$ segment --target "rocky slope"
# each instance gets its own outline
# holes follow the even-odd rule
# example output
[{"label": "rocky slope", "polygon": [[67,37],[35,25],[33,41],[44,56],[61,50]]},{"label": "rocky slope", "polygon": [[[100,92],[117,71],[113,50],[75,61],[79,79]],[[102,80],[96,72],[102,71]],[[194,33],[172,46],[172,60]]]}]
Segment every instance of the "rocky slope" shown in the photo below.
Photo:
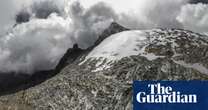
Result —
[{"label": "rocky slope", "polygon": [[60,72],[55,76],[40,84],[25,90],[22,90],[14,94],[6,95],[0,97],[0,106],[5,109],[14,108],[21,110],[25,109],[26,110],[30,109],[39,110],[67,110],[65,109],[74,110],[132,110],[132,84],[133,80],[208,80],[208,66],[206,62],[208,62],[208,41],[207,37],[199,34],[184,30],[176,29],[160,29],[141,31],[127,31],[128,29],[124,28],[117,24],[113,24],[108,30],[104,32],[96,44],[92,47],[86,50],[80,50],[76,48],[76,55],[71,55],[75,52],[70,51],[64,56],[59,66]]}]

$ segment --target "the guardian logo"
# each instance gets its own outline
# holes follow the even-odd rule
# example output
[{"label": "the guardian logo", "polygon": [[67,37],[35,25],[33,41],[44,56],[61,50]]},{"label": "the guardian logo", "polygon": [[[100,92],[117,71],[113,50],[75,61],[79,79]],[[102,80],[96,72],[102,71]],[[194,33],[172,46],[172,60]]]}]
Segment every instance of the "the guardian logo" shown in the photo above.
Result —
[{"label": "the guardian logo", "polygon": [[180,91],[174,91],[173,87],[169,86],[162,86],[161,83],[157,83],[155,84],[148,84],[147,88],[148,90],[148,92],[142,92],[142,91],[137,93],[136,96],[136,98],[137,102],[141,104],[144,103],[150,104],[155,103],[173,103],[178,104],[176,103],[180,104],[178,103],[185,104],[192,104],[197,103],[197,95],[195,94],[187,94],[183,93]]},{"label": "the guardian logo", "polygon": [[201,81],[195,80],[193,81],[134,81],[133,84],[133,110],[208,110],[208,81]]}]

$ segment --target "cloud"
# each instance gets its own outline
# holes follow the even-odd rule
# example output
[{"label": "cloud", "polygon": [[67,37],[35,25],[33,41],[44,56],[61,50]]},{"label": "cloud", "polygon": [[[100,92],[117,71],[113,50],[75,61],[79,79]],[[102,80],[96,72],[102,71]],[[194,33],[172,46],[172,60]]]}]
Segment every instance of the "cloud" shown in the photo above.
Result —
[{"label": "cloud", "polygon": [[[81,48],[85,49],[93,45],[93,44],[98,38],[99,34],[111,24],[111,22],[115,21],[123,25],[132,29],[141,29],[164,28],[183,28],[198,32],[207,32],[208,26],[207,22],[208,18],[207,14],[208,10],[208,6],[205,4],[189,4],[190,0],[113,0],[109,1],[99,0],[90,0],[86,2],[86,0],[43,0],[9,0],[1,2],[0,7],[1,16],[0,21],[1,28],[0,29],[0,72],[21,72],[31,74],[36,71],[53,69],[57,64],[68,48],[71,48],[76,42]],[[30,18],[14,26],[16,15],[21,14],[21,12],[28,12]],[[20,18],[25,18],[25,16],[20,16]]]},{"label": "cloud", "polygon": [[6,1],[1,1],[0,6],[0,11],[1,15],[0,22],[1,27],[0,28],[0,35],[2,35],[9,27],[13,22],[12,19],[14,18],[12,18],[15,13],[11,7],[14,7],[14,11],[16,8],[14,4],[13,0],[8,0]]},{"label": "cloud", "polygon": [[188,4],[182,7],[181,11],[177,18],[180,23],[184,25],[183,26],[185,29],[192,30],[196,32],[201,32],[199,33],[208,32],[208,13],[207,15],[208,11],[208,5],[204,4],[200,4],[202,3],[198,4]]},{"label": "cloud", "polygon": [[176,18],[180,11],[183,5],[187,4],[190,0],[106,0],[91,0],[87,1],[85,0],[81,0],[81,3],[86,7],[90,7],[100,1],[104,2],[110,6],[116,13],[118,18],[116,21],[125,26],[129,28],[138,29],[149,29],[161,27],[162,28],[182,28],[182,25],[178,22]]},{"label": "cloud", "polygon": [[75,31],[74,34],[76,41],[81,48],[86,48],[90,46],[95,42],[98,37],[99,34],[110,25],[113,20],[116,19],[116,15],[112,9],[103,3],[101,2],[95,5],[88,9],[84,9],[79,2],[76,2],[70,5],[70,11],[72,19],[73,19]]},{"label": "cloud", "polygon": [[58,13],[56,14],[61,15],[64,10],[65,9],[60,7],[64,7],[63,3],[61,6],[60,1],[64,2],[62,1],[64,0],[59,0],[59,3],[55,2],[57,1],[45,0],[41,0],[43,1],[37,1],[33,3],[31,7],[32,8],[31,10],[33,14],[34,12],[35,17],[38,18],[46,19],[49,15],[53,13]]},{"label": "cloud", "polygon": [[[54,5],[52,4],[48,5],[48,7],[45,6],[47,6],[47,1],[48,1],[48,3],[52,3],[52,2],[58,6],[56,7],[64,7],[64,0],[4,0],[0,2],[0,11],[1,15],[0,22],[1,27],[0,28],[0,36],[1,36],[8,32],[8,30],[12,30],[11,29],[14,25],[16,23],[15,21],[16,15],[22,11],[32,11],[32,7],[36,8],[36,11],[40,10],[40,8],[41,7],[47,9],[51,8]],[[40,5],[40,7],[37,6],[36,4]],[[40,14],[39,12],[38,14]]]},{"label": "cloud", "polygon": [[55,15],[51,15],[47,20],[43,19],[34,19],[27,23],[21,24],[22,25],[17,25],[13,31],[13,32],[5,36],[0,39],[1,44],[0,45],[0,70],[4,72],[12,71],[19,72],[23,72],[30,73],[34,71],[53,69],[56,65],[61,57],[65,52],[67,49],[73,45],[73,42],[69,36],[70,36],[70,30],[69,26],[72,25],[68,21],[62,18]]},{"label": "cloud", "polygon": [[[4,35],[0,37],[0,72],[18,72],[31,74],[36,71],[53,69],[58,63],[62,56],[64,55],[68,48],[71,48],[76,42],[82,48],[86,48],[92,45],[96,40],[98,36],[104,29],[108,27],[114,18],[114,14],[113,10],[102,3],[99,3],[92,7],[88,9],[84,9],[78,2],[73,2],[66,7],[71,11],[64,16],[60,16],[56,13],[52,13],[47,15],[48,16],[42,18],[34,16],[27,22],[22,23],[15,26],[9,33]],[[51,8],[48,8],[50,12]]]},{"label": "cloud", "polygon": [[[142,29],[162,28],[182,28],[182,25],[178,22],[176,18],[179,13],[182,6],[187,3],[187,0],[140,0],[140,3],[137,4],[135,8],[133,8],[134,10],[122,13],[122,14],[120,17],[119,22],[124,25],[131,28]],[[127,2],[126,3],[127,5]]]}]

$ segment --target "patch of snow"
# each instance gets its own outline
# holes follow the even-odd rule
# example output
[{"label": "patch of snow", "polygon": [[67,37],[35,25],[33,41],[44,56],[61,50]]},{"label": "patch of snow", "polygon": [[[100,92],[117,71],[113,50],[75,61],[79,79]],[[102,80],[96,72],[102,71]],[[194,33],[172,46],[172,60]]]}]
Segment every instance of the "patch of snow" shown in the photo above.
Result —
[{"label": "patch of snow", "polygon": [[201,33],[203,34],[207,36],[208,36],[208,32],[204,32],[206,33]]},{"label": "patch of snow", "polygon": [[159,58],[163,58],[165,56],[158,56],[152,53],[147,53],[149,54],[141,54],[140,56],[146,57],[149,61],[151,61],[155,60]]},{"label": "patch of snow", "polygon": [[191,64],[189,64],[183,61],[177,61],[173,60],[174,62],[187,68],[191,68],[196,70],[202,73],[208,74],[208,69],[201,64],[197,63]]},{"label": "patch of snow", "polygon": [[145,31],[133,30],[135,31],[126,31],[119,33],[113,35],[109,37],[105,40],[99,45],[91,52],[90,52],[86,58],[86,59],[95,58],[105,58],[109,60],[114,61],[119,60],[125,57],[128,57],[134,55],[140,55],[145,57],[150,60],[152,60],[156,59],[161,56],[157,56],[152,53],[145,53],[145,47],[148,41],[147,35]]},{"label": "patch of snow", "polygon": [[146,39],[147,41],[146,35],[144,32],[140,31],[126,31],[124,32],[120,32],[122,33],[115,34],[109,37],[105,40],[92,51],[86,58],[86,59],[93,58],[101,58],[99,57],[106,58],[112,60],[118,60],[124,57],[130,56],[133,55],[138,55],[139,53],[143,53],[143,49],[141,52],[141,49],[144,44],[142,45],[143,41],[144,43]]},{"label": "patch of snow", "polygon": [[92,70],[92,72],[97,72],[111,68],[110,67],[110,65],[106,64],[102,64],[104,65],[97,66],[96,69]]},{"label": "patch of snow", "polygon": [[[81,65],[89,59],[96,59],[100,58],[104,59],[100,61],[98,61],[96,65],[97,69],[92,71],[97,71],[95,72],[102,70],[107,68],[105,67],[109,67],[110,64],[107,62],[114,62],[119,60],[125,57],[127,57],[135,55],[139,55],[145,57],[149,60],[154,60],[162,56],[157,56],[152,53],[146,53],[145,50],[146,44],[148,44],[149,40],[146,31],[143,31],[135,30],[133,31],[126,31],[119,33],[113,35],[104,40],[103,42],[90,52],[83,62],[80,63],[80,66]],[[104,60],[105,60],[106,60],[105,64],[103,64]],[[104,65],[106,66],[103,66]]]}]

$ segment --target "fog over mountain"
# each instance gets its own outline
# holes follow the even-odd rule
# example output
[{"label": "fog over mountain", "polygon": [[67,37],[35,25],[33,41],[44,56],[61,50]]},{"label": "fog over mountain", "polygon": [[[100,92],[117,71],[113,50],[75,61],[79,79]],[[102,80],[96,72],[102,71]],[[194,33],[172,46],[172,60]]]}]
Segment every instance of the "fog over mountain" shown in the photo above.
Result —
[{"label": "fog over mountain", "polygon": [[133,29],[139,29],[141,30],[157,28],[180,28],[189,30],[200,33],[206,33],[208,29],[208,14],[207,16],[208,9],[208,5],[194,1],[186,0],[127,0],[113,0],[109,1],[103,0],[29,0],[8,0],[6,1],[1,1],[0,6],[0,11],[1,15],[0,20],[0,71],[5,72],[23,72],[31,74],[36,71],[53,69],[57,64],[68,48],[71,48],[76,42],[81,48],[85,49],[93,45],[100,33],[105,29],[114,21],[127,27]]}]

